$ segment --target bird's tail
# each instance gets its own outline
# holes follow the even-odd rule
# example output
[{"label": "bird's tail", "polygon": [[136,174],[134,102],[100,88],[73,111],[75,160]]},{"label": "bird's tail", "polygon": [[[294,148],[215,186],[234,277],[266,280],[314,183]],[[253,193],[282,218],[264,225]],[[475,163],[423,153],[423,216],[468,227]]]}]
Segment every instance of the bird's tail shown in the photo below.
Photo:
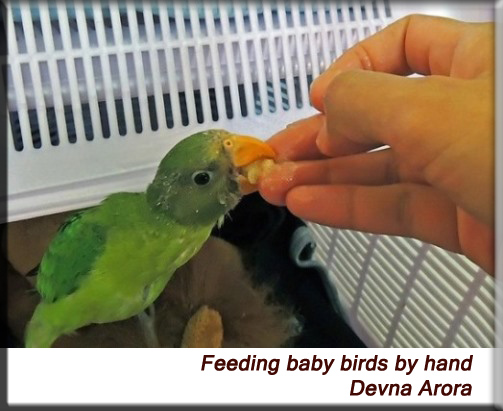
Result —
[{"label": "bird's tail", "polygon": [[51,320],[51,308],[48,304],[40,303],[36,308],[32,317],[27,326],[25,333],[25,347],[30,348],[50,348],[54,342],[62,333],[58,328]]}]

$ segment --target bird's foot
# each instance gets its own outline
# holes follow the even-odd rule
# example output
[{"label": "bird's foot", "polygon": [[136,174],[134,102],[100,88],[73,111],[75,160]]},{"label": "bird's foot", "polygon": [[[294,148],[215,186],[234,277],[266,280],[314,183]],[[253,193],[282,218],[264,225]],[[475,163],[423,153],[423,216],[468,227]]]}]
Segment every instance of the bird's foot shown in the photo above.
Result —
[{"label": "bird's foot", "polygon": [[143,311],[139,314],[137,316],[139,320],[146,343],[148,348],[159,348],[160,346],[155,327],[155,309],[153,304],[151,304],[146,311]]}]

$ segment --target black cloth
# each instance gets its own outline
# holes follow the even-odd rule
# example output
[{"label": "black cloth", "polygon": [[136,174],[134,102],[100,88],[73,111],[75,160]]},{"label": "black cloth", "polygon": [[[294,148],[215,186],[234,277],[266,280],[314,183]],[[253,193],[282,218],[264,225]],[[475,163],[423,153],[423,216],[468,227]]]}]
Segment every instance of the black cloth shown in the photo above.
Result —
[{"label": "black cloth", "polygon": [[283,207],[276,207],[264,201],[258,193],[244,197],[236,208],[232,210],[221,228],[215,228],[212,234],[237,246],[242,252],[245,265],[252,270],[256,284],[265,283],[272,286],[275,300],[293,307],[303,323],[303,330],[294,343],[294,347],[365,347],[365,345],[332,305],[322,279],[322,273],[316,268],[299,267],[290,256],[289,249],[292,235],[297,228],[306,224]]}]

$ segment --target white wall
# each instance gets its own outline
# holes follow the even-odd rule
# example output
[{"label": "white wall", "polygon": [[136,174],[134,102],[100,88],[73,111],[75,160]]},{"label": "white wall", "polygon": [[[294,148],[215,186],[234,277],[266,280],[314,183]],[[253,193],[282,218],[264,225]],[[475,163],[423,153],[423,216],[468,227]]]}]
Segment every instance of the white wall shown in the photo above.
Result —
[{"label": "white wall", "polygon": [[435,15],[473,22],[490,21],[494,21],[494,1],[431,1],[428,2],[396,1],[391,0],[391,5],[393,17],[398,18],[413,13],[417,13]]}]

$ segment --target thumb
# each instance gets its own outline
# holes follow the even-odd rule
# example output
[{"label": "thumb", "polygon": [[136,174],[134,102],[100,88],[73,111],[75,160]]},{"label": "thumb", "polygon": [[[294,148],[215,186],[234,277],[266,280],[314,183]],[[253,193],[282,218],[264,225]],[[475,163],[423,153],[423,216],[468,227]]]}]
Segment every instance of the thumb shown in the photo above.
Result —
[{"label": "thumb", "polygon": [[445,77],[432,76],[421,78],[409,78],[386,73],[357,70],[350,70],[336,75],[328,86],[324,99],[326,125],[321,129],[317,138],[317,145],[322,153],[329,156],[336,156],[342,144],[356,143],[368,147],[384,145],[390,145],[396,152],[419,166],[430,160],[444,145],[446,136],[437,128],[439,124],[445,123],[445,108],[450,106],[452,97],[451,88],[447,82],[456,80]]}]

